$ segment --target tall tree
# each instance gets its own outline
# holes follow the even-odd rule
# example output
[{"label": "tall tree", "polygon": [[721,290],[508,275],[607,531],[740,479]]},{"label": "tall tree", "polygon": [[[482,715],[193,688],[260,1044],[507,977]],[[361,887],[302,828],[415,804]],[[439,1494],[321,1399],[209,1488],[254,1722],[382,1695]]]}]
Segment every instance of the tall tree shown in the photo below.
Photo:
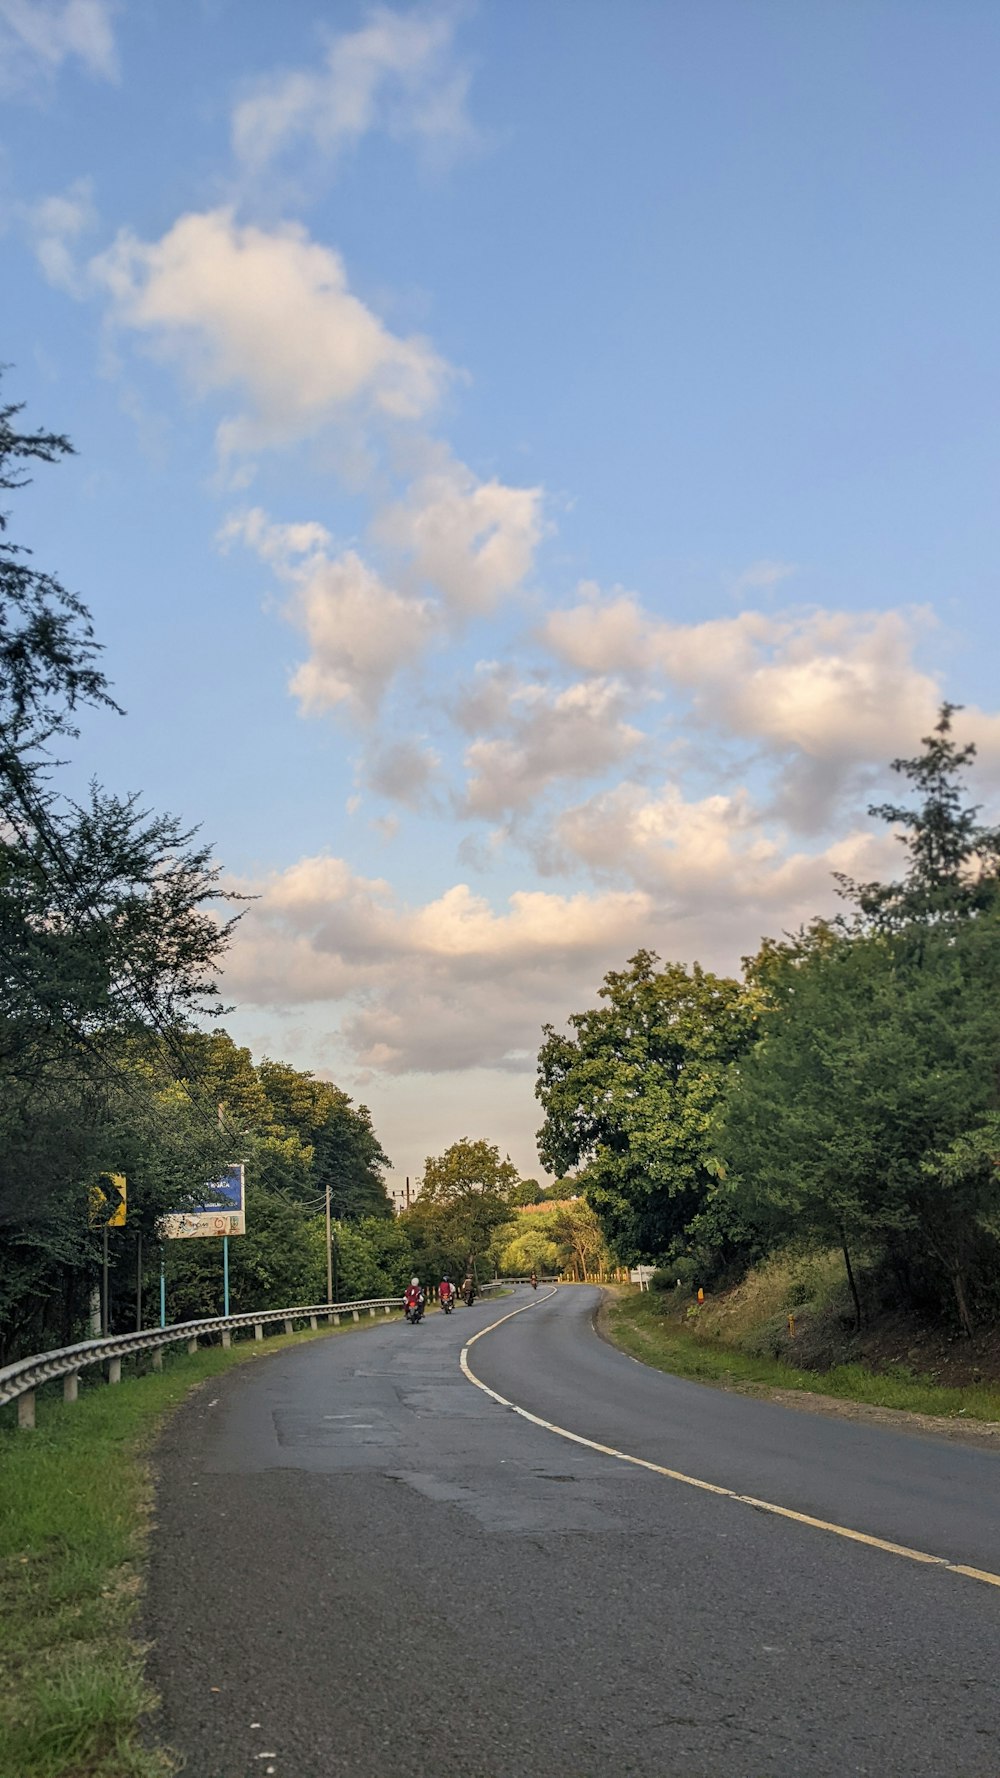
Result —
[{"label": "tall tree", "polygon": [[703,1206],[713,1178],[712,1117],[730,1068],[752,1042],[760,998],[755,989],[692,967],[669,963],[661,969],[656,954],[644,949],[631,958],[625,971],[609,972],[599,993],[604,1005],[569,1017],[570,1036],[545,1026],[536,1092],[546,1115],[538,1136],[540,1156],[549,1170],[560,1173],[586,1166],[585,1190],[613,1250],[623,1261],[664,1255]]}]

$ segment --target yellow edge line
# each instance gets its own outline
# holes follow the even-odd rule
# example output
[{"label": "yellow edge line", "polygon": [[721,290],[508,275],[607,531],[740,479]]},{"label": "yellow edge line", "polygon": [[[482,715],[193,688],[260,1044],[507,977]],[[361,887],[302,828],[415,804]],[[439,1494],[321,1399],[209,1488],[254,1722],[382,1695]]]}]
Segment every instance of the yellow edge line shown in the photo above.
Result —
[{"label": "yellow edge line", "polygon": [[811,1528],[921,1564],[935,1566],[1000,1589],[1000,1575],[918,1550],[828,1521],[703,1480],[609,1446],[557,1425],[516,1404],[488,1386],[472,1370],[467,1357],[471,1346],[513,1317],[535,1307],[557,1293],[554,1286],[546,1295],[509,1312],[473,1336],[461,1350],[459,1366],[467,1379],[498,1404],[510,1409],[528,1422],[578,1445],[701,1491],[720,1496]]}]

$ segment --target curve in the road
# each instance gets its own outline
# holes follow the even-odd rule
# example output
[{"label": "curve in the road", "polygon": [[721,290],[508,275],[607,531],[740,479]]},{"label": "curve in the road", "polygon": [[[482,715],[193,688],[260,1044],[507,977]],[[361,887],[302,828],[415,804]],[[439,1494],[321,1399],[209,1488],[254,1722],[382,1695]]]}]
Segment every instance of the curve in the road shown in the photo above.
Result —
[{"label": "curve in the road", "polygon": [[544,1295],[507,1313],[472,1336],[460,1353],[460,1367],[467,1380],[495,1401],[531,1423],[566,1440],[622,1462],[659,1475],[667,1479],[859,1544],[917,1563],[935,1566],[994,1587],[1000,1587],[1000,1574],[952,1561],[947,1558],[918,1550],[693,1476],[600,1442],[568,1429],[530,1411],[489,1386],[472,1371],[468,1356],[471,1347],[508,1321],[550,1299],[557,1291],[553,1288]]}]

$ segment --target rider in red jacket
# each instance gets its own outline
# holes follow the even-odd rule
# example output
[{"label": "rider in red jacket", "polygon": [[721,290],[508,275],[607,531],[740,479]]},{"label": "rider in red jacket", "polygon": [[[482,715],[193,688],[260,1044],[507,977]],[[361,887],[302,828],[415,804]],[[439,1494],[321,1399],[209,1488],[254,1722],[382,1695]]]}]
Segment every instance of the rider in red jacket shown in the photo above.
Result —
[{"label": "rider in red jacket", "polygon": [[424,1293],[417,1277],[414,1276],[404,1294],[404,1303],[406,1308],[411,1309],[424,1303]]}]

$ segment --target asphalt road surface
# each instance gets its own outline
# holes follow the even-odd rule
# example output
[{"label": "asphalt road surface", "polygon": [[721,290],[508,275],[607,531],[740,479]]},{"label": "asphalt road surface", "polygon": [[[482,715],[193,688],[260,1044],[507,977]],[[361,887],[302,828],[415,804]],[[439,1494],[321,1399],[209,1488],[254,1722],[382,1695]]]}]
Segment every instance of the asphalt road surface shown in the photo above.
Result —
[{"label": "asphalt road surface", "polygon": [[1000,1588],[938,1563],[921,1563],[675,1480],[566,1439],[501,1405],[462,1373],[459,1354],[474,1333],[529,1303],[469,1348],[468,1365],[490,1391],[580,1436],[717,1486],[969,1567],[1000,1574],[1000,1458],[985,1450],[801,1413],[666,1377],[615,1351],[593,1332],[597,1291],[573,1286],[429,1316],[417,1329],[396,1321],[290,1349],[204,1386],[173,1420],[159,1449],[157,1517],[146,1611],[153,1680],[164,1700],[158,1731],[185,1756],[187,1778],[381,1778],[419,1772],[515,1778],[1000,1778]]}]

